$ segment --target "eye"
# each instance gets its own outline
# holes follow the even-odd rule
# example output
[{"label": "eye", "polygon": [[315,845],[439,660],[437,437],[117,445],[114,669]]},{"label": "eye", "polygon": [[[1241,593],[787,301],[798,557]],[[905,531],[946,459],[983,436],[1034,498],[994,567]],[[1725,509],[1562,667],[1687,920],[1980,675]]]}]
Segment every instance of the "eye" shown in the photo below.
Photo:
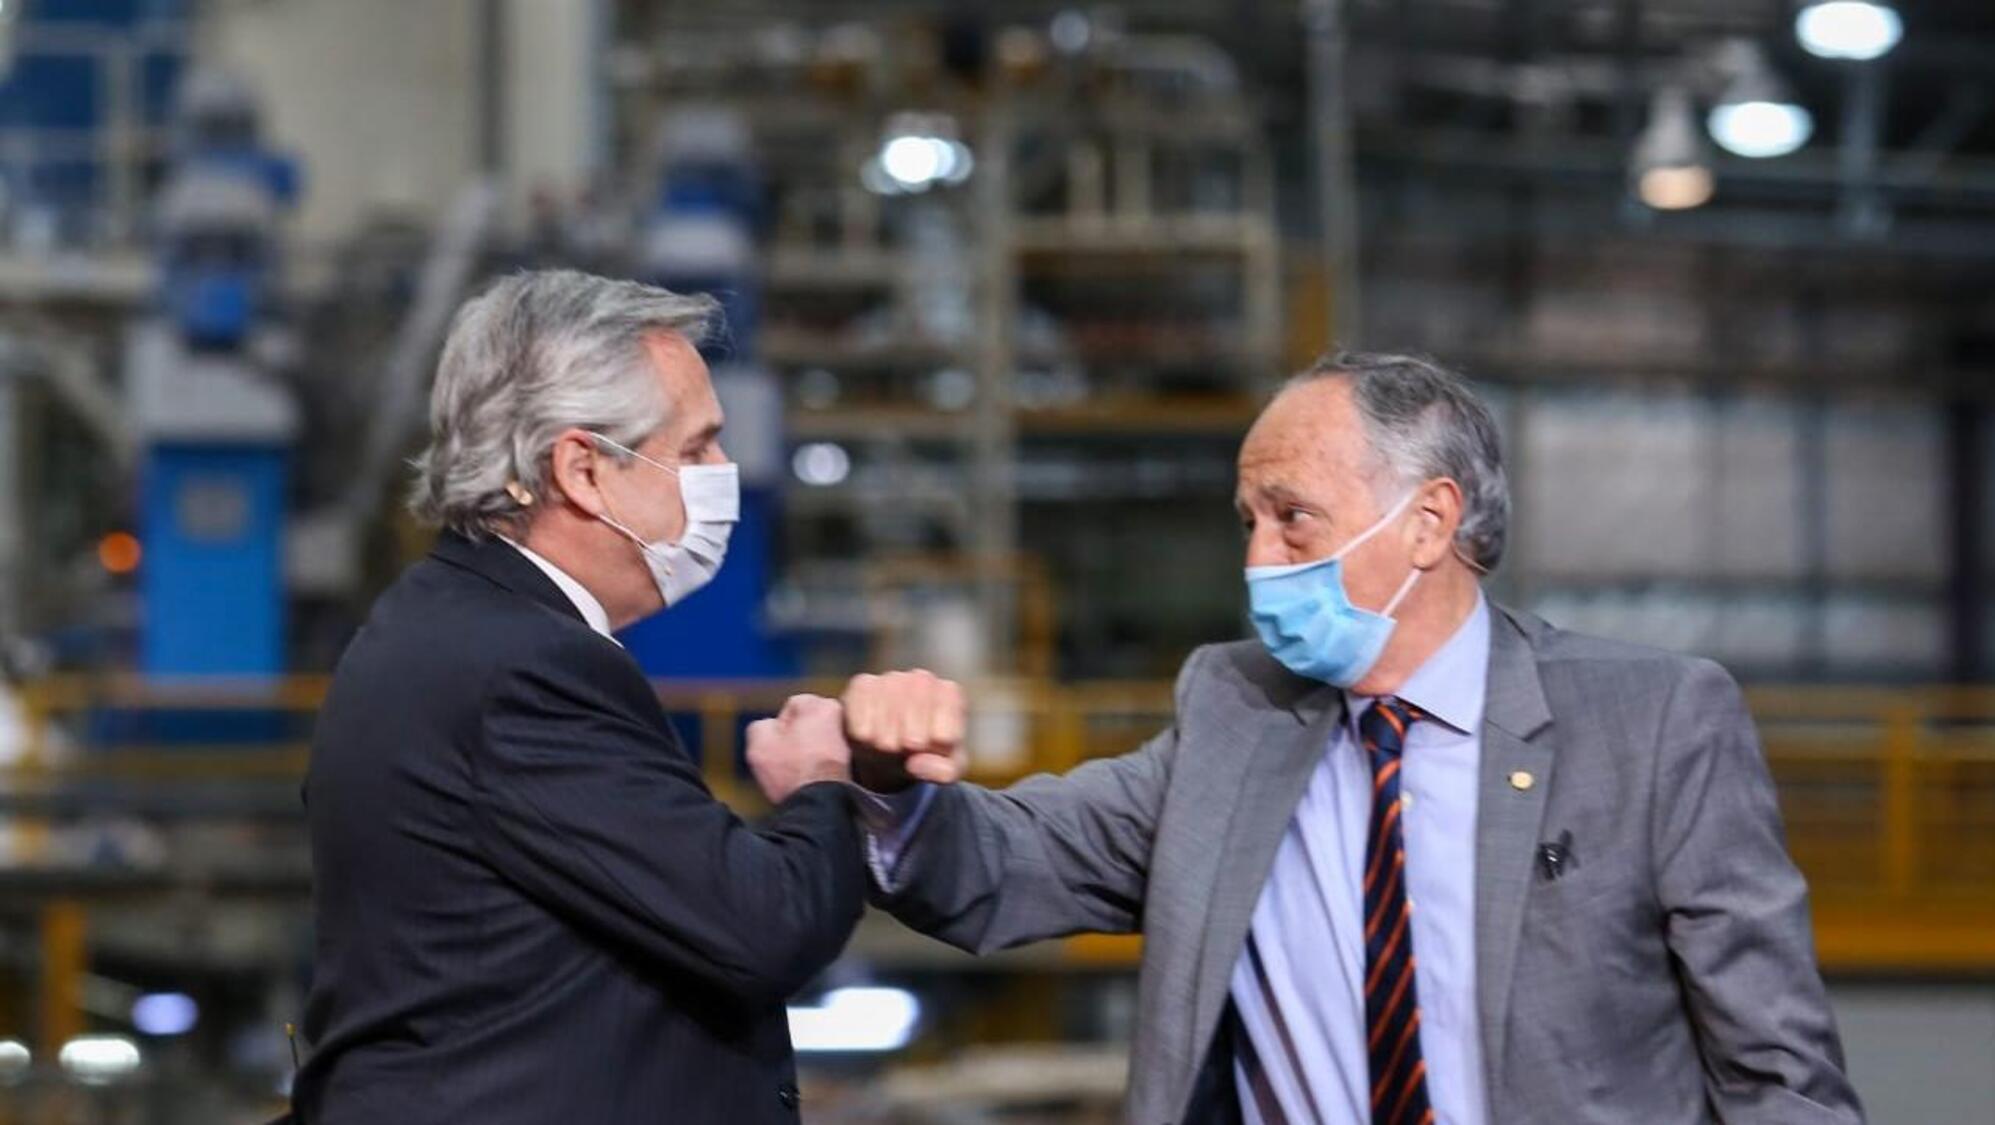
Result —
[{"label": "eye", "polygon": [[1296,505],[1285,505],[1278,511],[1278,518],[1283,525],[1292,525],[1301,520],[1308,518],[1309,513]]}]

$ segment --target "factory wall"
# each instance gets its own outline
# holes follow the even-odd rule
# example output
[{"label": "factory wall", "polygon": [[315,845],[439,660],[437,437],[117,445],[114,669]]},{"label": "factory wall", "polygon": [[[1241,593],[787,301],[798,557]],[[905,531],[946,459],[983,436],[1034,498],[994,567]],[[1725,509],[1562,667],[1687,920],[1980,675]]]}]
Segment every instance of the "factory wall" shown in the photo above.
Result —
[{"label": "factory wall", "polygon": [[337,3],[278,0],[254,5],[209,5],[200,37],[215,58],[245,74],[265,99],[269,134],[278,145],[310,154],[310,168],[295,232],[307,243],[323,243],[351,230],[368,212],[389,207],[426,221],[436,218],[474,171],[477,157],[477,44],[473,34],[476,0],[341,0]]},{"label": "factory wall", "polygon": [[[242,71],[265,97],[271,134],[279,145],[311,155],[310,176],[296,232],[309,244],[337,239],[372,212],[386,207],[421,220],[434,220],[480,167],[481,90],[479,22],[486,8],[477,0],[341,0],[337,3],[277,0],[256,5],[211,5],[200,35],[214,57]],[[501,6],[503,74],[499,109],[512,219],[523,220],[526,198],[538,187],[572,198],[603,163],[608,136],[600,82],[607,14],[601,0],[518,0]]]},{"label": "factory wall", "polygon": [[515,215],[526,194],[541,186],[568,195],[581,188],[607,163],[609,135],[603,69],[609,64],[603,53],[609,23],[605,0],[515,0],[506,7],[504,125]]}]

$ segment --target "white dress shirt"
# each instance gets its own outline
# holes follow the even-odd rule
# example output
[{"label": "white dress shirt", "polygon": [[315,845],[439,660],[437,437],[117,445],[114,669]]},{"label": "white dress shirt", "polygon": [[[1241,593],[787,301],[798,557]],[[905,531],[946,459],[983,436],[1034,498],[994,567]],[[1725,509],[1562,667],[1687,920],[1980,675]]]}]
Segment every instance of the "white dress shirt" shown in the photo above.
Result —
[{"label": "white dress shirt", "polygon": [[594,631],[620,645],[614,638],[606,611],[598,600],[580,583],[552,562],[512,539],[501,536],[501,538],[547,575],[574,605],[585,621]]}]

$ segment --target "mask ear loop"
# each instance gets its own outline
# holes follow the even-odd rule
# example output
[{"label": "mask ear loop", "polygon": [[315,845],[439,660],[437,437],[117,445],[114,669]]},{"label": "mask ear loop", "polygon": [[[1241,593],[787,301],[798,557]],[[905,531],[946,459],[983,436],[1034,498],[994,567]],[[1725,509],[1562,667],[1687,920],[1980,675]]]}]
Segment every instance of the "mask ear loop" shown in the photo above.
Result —
[{"label": "mask ear loop", "polygon": [[[1331,556],[1331,560],[1340,559],[1382,530],[1401,514],[1419,491],[1415,488],[1402,497],[1379,521],[1356,537]],[[1390,617],[1409,593],[1422,574],[1420,568],[1414,568],[1379,614]],[[1479,575],[1485,576],[1490,573],[1489,569],[1467,556],[1456,542],[1450,548],[1458,559]]]},{"label": "mask ear loop", "polygon": [[1407,493],[1371,526],[1347,543],[1337,551],[1328,557],[1329,561],[1341,559],[1384,529],[1401,514],[1417,493],[1417,489]]},{"label": "mask ear loop", "polygon": [[[596,431],[588,431],[594,439],[634,458],[677,477],[679,473],[678,469],[658,462]],[[640,536],[612,516],[607,514],[597,518],[623,534],[639,547],[641,553],[648,558],[654,555],[653,547]],[[673,573],[669,559],[662,559],[661,563],[669,574]]]},{"label": "mask ear loop", "polygon": [[624,536],[637,547],[641,555],[648,559],[656,559],[669,576],[674,572],[669,557],[660,555],[650,544],[625,525],[608,515],[596,517]]},{"label": "mask ear loop", "polygon": [[1409,593],[1423,573],[1420,569],[1414,568],[1387,604],[1380,612],[1381,616],[1390,617]]},{"label": "mask ear loop", "polygon": [[675,467],[664,464],[646,456],[596,431],[589,431],[592,437],[601,442],[638,460],[675,476],[679,476],[679,470]]},{"label": "mask ear loop", "polygon": [[[1329,557],[1329,561],[1334,561],[1342,558],[1387,527],[1401,514],[1417,493],[1417,488],[1408,492],[1371,526]],[[1389,617],[1408,593],[1420,576],[1421,570],[1414,568],[1388,603],[1379,613]]]},{"label": "mask ear loop", "polygon": [[[1415,568],[1381,612],[1383,616],[1390,616],[1407,595],[1423,572],[1419,569]],[[1452,551],[1461,562],[1479,575],[1489,575],[1489,570],[1463,553],[1458,545],[1452,545]]]}]

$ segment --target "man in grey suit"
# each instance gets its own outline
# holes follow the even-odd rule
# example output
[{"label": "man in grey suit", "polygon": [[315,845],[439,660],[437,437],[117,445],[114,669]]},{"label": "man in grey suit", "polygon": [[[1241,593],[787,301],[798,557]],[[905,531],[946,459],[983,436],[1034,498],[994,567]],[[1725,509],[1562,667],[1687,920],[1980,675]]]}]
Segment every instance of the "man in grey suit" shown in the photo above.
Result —
[{"label": "man in grey suit", "polygon": [[1255,641],[1202,647],[1182,666],[1173,727],[1133,752],[996,791],[959,783],[962,694],[923,672],[858,678],[845,697],[848,736],[861,750],[858,781],[876,793],[866,825],[877,900],[910,926],[978,953],[1083,931],[1145,934],[1127,1114],[1130,1122],[1527,1123],[1860,1122],[1813,953],[1804,881],[1786,853],[1771,781],[1736,684],[1713,662],[1573,634],[1484,600],[1479,578],[1501,560],[1508,514],[1507,487],[1491,415],[1461,378],[1417,358],[1345,354],[1298,376],[1257,420],[1240,453],[1238,486]]}]

